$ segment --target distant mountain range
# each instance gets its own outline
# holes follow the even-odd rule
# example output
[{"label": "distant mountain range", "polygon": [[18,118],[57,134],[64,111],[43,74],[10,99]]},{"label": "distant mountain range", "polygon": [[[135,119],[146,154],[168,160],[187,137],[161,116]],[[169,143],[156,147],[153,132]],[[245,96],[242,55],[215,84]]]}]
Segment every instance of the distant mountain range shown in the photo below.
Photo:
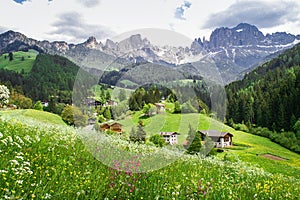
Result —
[{"label": "distant mountain range", "polygon": [[[246,23],[242,23],[233,28],[219,28],[213,31],[209,40],[197,38],[189,47],[179,47],[161,46],[153,45],[147,38],[143,38],[140,34],[133,35],[124,40],[117,42],[107,39],[105,43],[97,42],[96,37],[91,37],[83,43],[79,44],[69,44],[65,42],[59,42],[39,41],[30,38],[18,32],[10,31],[0,34],[0,53],[4,53],[22,50],[34,49],[42,53],[57,54],[66,57],[80,66],[90,71],[97,71],[101,72],[114,69],[119,70],[130,65],[149,62],[160,66],[167,66],[179,71],[193,75],[198,75],[221,82],[225,84],[237,79],[241,78],[244,73],[249,71],[263,62],[276,56],[283,51],[292,47],[296,44],[300,42],[300,35],[297,36],[283,32],[279,32],[265,35],[255,26]],[[216,73],[221,74],[222,80],[216,78]]]}]

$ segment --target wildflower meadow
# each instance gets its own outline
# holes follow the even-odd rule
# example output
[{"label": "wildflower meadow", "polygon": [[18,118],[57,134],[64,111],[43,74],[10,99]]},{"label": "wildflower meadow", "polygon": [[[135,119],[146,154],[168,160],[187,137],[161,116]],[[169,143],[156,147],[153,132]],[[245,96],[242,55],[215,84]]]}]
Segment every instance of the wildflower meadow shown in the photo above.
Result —
[{"label": "wildflower meadow", "polygon": [[[240,161],[225,161],[221,158],[191,156],[174,150],[159,148],[159,153],[169,155],[174,151],[172,161],[163,167],[146,171],[141,170],[143,164],[147,159],[152,160],[148,153],[157,151],[157,147],[144,145],[139,146],[122,140],[115,136],[104,136],[107,143],[125,151],[132,152],[129,157],[118,157],[106,161],[111,164],[101,162],[100,155],[104,157],[108,150],[97,148],[95,141],[91,147],[82,140],[82,135],[74,128],[61,125],[44,123],[34,120],[10,120],[1,118],[0,123],[0,199],[137,199],[299,199],[300,188],[298,179],[284,175],[267,173],[263,169],[255,167]],[[134,152],[138,152],[140,156],[135,156]]]}]

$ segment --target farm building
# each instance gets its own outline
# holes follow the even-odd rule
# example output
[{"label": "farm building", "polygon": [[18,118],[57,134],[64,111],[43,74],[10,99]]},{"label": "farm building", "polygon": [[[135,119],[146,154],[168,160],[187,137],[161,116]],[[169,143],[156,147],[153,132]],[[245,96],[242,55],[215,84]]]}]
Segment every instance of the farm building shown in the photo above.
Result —
[{"label": "farm building", "polygon": [[156,106],[157,110],[158,113],[162,111],[165,111],[165,105],[161,103],[155,103],[154,105]]},{"label": "farm building", "polygon": [[233,135],[231,133],[227,132],[221,132],[214,130],[204,130],[200,131],[202,139],[203,142],[205,140],[203,139],[207,136],[211,138],[215,145],[215,147],[220,148],[229,147],[227,146],[232,146],[232,139]]},{"label": "farm building", "polygon": [[165,142],[171,145],[178,144],[178,140],[177,137],[178,133],[176,132],[160,132],[159,134],[163,136],[165,140]]},{"label": "farm building", "polygon": [[110,130],[114,132],[122,134],[120,133],[124,132],[122,130],[122,125],[118,123],[108,124],[109,123],[105,123],[101,125],[100,124],[100,128],[103,132],[104,131]]},{"label": "farm building", "polygon": [[118,104],[119,103],[113,100],[108,100],[105,104],[104,106],[106,107],[109,106],[117,106]]}]

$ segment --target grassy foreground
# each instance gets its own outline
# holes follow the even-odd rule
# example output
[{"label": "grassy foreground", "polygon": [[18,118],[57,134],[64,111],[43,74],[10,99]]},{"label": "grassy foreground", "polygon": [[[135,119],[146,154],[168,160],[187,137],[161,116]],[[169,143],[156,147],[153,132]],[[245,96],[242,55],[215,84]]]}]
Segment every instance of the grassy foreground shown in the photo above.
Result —
[{"label": "grassy foreground", "polygon": [[[145,173],[134,173],[134,169],[139,167],[139,160],[116,160],[124,171],[118,171],[103,164],[94,157],[80,139],[76,130],[59,123],[42,123],[48,112],[37,120],[28,116],[26,121],[15,120],[1,117],[0,126],[0,199],[123,199],[226,199],[298,199],[300,191],[299,179],[278,174],[270,174],[261,169],[249,166],[242,162],[225,162],[218,159],[208,158],[199,158],[195,156],[181,155],[176,161],[165,167],[158,170]],[[142,152],[146,149],[155,151],[155,147],[140,147],[120,140],[116,137],[111,136],[106,139],[112,146],[125,147],[129,151],[138,151]]]}]

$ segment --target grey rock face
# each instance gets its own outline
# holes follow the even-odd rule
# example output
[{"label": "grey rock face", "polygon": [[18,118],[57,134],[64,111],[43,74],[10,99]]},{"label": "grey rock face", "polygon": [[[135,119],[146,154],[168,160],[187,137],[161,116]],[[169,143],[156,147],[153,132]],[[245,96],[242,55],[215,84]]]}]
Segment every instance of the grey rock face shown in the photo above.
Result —
[{"label": "grey rock face", "polygon": [[[255,26],[246,23],[242,23],[232,28],[223,27],[215,30],[211,34],[209,42],[204,37],[202,41],[200,38],[194,40],[190,47],[183,47],[157,46],[152,44],[147,38],[143,38],[140,34],[133,35],[119,42],[115,42],[109,39],[106,40],[105,45],[97,41],[95,37],[91,37],[81,44],[69,44],[63,41],[59,42],[39,41],[29,38],[20,33],[10,31],[0,34],[0,53],[5,53],[13,51],[33,49],[42,52],[53,54],[58,54],[68,58],[80,66],[86,68],[104,70],[108,66],[121,69],[124,65],[148,62],[171,67],[177,66],[180,71],[196,75],[206,75],[203,71],[208,71],[207,66],[207,60],[212,61],[211,67],[214,66],[220,73],[224,83],[227,83],[242,77],[243,73],[250,70],[265,61],[271,58],[284,50],[292,47],[300,41],[300,35],[297,36],[283,32],[279,32],[265,35]],[[191,71],[193,63],[196,67]]]}]

